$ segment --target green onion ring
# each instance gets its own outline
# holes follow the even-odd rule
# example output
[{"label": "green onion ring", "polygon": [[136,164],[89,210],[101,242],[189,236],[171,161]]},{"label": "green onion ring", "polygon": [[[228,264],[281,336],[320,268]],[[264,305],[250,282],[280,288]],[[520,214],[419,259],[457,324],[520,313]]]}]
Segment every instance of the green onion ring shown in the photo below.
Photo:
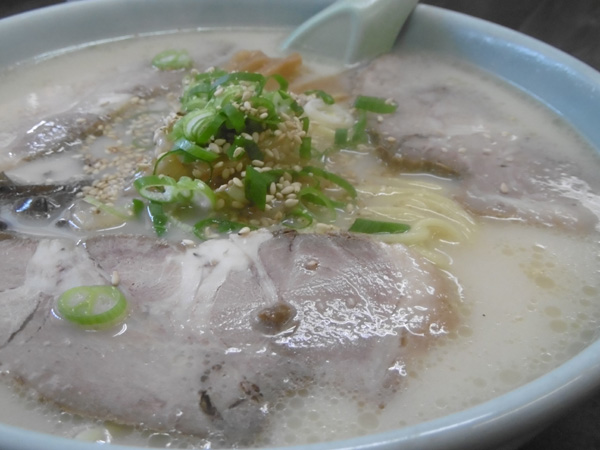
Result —
[{"label": "green onion ring", "polygon": [[104,326],[116,324],[124,318],[127,310],[127,301],[124,295],[114,286],[99,285],[97,286],[81,286],[72,288],[66,291],[58,298],[57,305],[58,314],[65,319],[82,326]]}]

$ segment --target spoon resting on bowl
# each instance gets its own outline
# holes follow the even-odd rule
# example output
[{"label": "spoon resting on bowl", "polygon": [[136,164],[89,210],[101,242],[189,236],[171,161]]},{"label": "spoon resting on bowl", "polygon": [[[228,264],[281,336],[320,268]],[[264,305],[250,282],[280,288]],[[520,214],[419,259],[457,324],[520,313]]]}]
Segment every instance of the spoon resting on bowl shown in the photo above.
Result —
[{"label": "spoon resting on bowl", "polygon": [[329,60],[337,61],[347,65],[353,65],[387,52],[391,49],[405,21],[417,5],[418,0],[338,0],[302,24],[291,33],[281,45],[283,51],[296,51]]}]

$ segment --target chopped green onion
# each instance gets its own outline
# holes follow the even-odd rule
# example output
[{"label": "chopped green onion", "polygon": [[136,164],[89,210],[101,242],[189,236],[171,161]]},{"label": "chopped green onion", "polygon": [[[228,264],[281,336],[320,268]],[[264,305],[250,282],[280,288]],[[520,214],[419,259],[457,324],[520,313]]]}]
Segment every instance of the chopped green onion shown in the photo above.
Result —
[{"label": "chopped green onion", "polygon": [[335,129],[334,144],[339,147],[346,145],[348,140],[348,130],[344,128]]},{"label": "chopped green onion", "polygon": [[278,74],[273,74],[268,77],[268,79],[273,79],[279,84],[279,88],[280,90],[287,91],[289,85],[287,80],[282,76]]},{"label": "chopped green onion", "polygon": [[371,220],[369,219],[357,218],[349,229],[350,232],[364,233],[369,234],[394,234],[407,232],[410,228],[410,226],[406,224],[400,223]]},{"label": "chopped green onion", "polygon": [[107,213],[126,221],[132,217],[130,215],[114,207],[101,202],[94,197],[90,196],[86,196],[83,200],[94,206],[100,210]]},{"label": "chopped green onion", "polygon": [[[309,134],[310,120],[294,94],[288,91],[288,82],[280,75],[265,76],[255,73],[214,70],[201,74],[188,74],[185,82],[186,86],[181,99],[182,116],[170,127],[169,139],[175,142],[170,151],[160,156],[155,164],[155,173],[165,165],[159,163],[166,157],[177,157],[183,165],[193,164],[188,171],[221,189],[229,177],[224,173],[220,178],[214,164],[227,165],[227,171],[239,172],[244,188],[226,189],[231,201],[263,211],[267,209],[266,200],[271,185],[285,173],[303,185],[297,192],[298,204],[294,207],[287,205],[283,225],[301,229],[317,220],[335,219],[337,209],[345,208],[349,197],[355,198],[357,194],[352,184],[340,176],[317,167],[306,166],[315,155],[312,146],[312,139]],[[148,205],[147,210],[157,234],[165,233],[168,227],[188,227],[197,211],[193,204],[198,202],[203,208],[215,207],[215,193],[202,181],[182,176],[178,182],[169,177],[141,177],[133,183]],[[264,161],[267,156],[259,144],[264,142],[268,145],[275,143],[281,134],[283,119],[295,121],[304,131],[299,139],[290,142],[291,148],[299,151],[273,163],[277,169],[267,170],[257,169],[251,161]],[[334,151],[348,144],[348,134],[355,141],[366,141],[367,111],[359,108],[357,122],[352,129],[336,129]],[[221,219],[213,218],[202,220],[193,226],[193,232],[204,240],[206,229],[215,229],[220,232],[227,232],[244,226],[236,222],[229,222],[226,218],[238,218],[236,213]],[[305,93],[319,97],[326,106],[334,104],[334,98],[319,89]],[[266,91],[265,85],[272,79],[279,84],[279,89]],[[210,170],[196,170],[200,162],[208,164]],[[240,215],[247,220],[258,211]],[[251,136],[257,135],[267,139],[257,142]],[[177,224],[179,213],[185,219]],[[245,172],[238,161],[244,161]],[[333,185],[335,189],[321,189]],[[212,151],[216,144],[219,151]],[[326,156],[320,154],[322,162]]]},{"label": "chopped green onion", "polygon": [[337,185],[346,191],[352,198],[356,198],[357,194],[356,189],[348,181],[341,177],[335,174],[322,169],[310,166],[306,166],[306,167],[302,169],[301,174],[313,174],[320,177],[325,179]]},{"label": "chopped green onion", "polygon": [[212,229],[221,234],[233,232],[238,231],[245,227],[246,225],[242,223],[231,221],[225,219],[213,218],[208,218],[197,222],[194,226],[194,234],[199,238],[203,240],[207,240],[206,231],[207,228]]},{"label": "chopped green onion", "polygon": [[175,201],[177,190],[175,180],[170,177],[164,176],[151,175],[137,178],[133,184],[140,195],[144,198],[153,202],[162,203],[169,203]]},{"label": "chopped green onion", "polygon": [[228,121],[229,128],[234,129],[237,133],[241,133],[245,127],[245,115],[237,108],[230,103],[227,103],[223,108],[223,112],[226,116],[229,122]]},{"label": "chopped green onion", "polygon": [[299,150],[299,154],[301,159],[308,160],[311,158],[312,148],[312,142],[311,137],[306,137],[306,136],[301,138],[301,144]]},{"label": "chopped green onion", "polygon": [[[307,202],[324,208],[325,215],[320,214],[324,209],[320,208],[319,214],[325,216],[321,220],[330,221],[334,221],[337,215],[334,202],[322,192],[316,188],[310,187],[305,187],[300,190],[297,195],[302,204],[308,208]],[[318,211],[311,211],[316,215]]]},{"label": "chopped green onion", "polygon": [[245,72],[231,72],[233,73],[228,73],[215,80],[212,85],[213,93],[218,87],[223,86],[232,82],[241,82],[239,81],[253,82],[257,84],[256,95],[260,95],[263,89],[266,82],[266,78],[262,75],[257,73]]},{"label": "chopped green onion", "polygon": [[216,201],[215,195],[211,188],[200,179],[193,179],[189,177],[183,176],[176,182],[177,194],[177,199],[186,202],[193,203],[205,209],[214,208]]},{"label": "chopped green onion", "polygon": [[380,114],[389,114],[395,112],[397,108],[397,105],[390,103],[386,100],[378,97],[362,96],[358,96],[354,103],[354,108]]},{"label": "chopped green onion", "polygon": [[167,230],[168,216],[164,212],[162,204],[150,200],[147,210],[148,210],[148,214],[152,222],[155,231],[158,236],[162,236]]},{"label": "chopped green onion", "polygon": [[358,110],[359,116],[352,129],[353,133],[352,134],[352,143],[356,144],[358,143],[367,142],[367,135],[366,131],[367,125],[367,115],[365,110]]},{"label": "chopped green onion", "polygon": [[310,126],[310,119],[307,117],[303,117],[301,118],[302,124],[302,130],[306,133],[308,133]]},{"label": "chopped green onion", "polygon": [[192,59],[186,50],[166,50],[156,55],[152,61],[152,65],[161,70],[174,70],[190,68],[193,63]]},{"label": "chopped green onion", "polygon": [[304,114],[304,110],[293,98],[289,93],[282,91],[278,91],[278,93],[282,98],[283,99],[289,102],[289,107],[296,116],[300,117]]},{"label": "chopped green onion", "polygon": [[334,204],[324,193],[317,189],[309,186],[303,188],[299,191],[297,195],[300,200],[304,202],[308,202],[327,207],[332,210],[334,209]]},{"label": "chopped green onion", "polygon": [[104,326],[113,325],[121,321],[125,316],[127,309],[127,302],[124,295],[114,286],[98,285],[100,286],[81,286],[72,288],[63,293],[58,299],[57,306],[58,313],[65,319],[82,326]]},{"label": "chopped green onion", "polygon": [[210,163],[219,158],[218,154],[197,145],[184,138],[179,138],[174,144],[170,152],[168,152],[159,158],[160,160],[167,155],[175,153],[183,157],[185,162],[194,161],[202,161]]},{"label": "chopped green onion", "polygon": [[[192,179],[188,177],[182,177],[177,181],[170,177],[166,176],[149,175],[139,178],[134,181],[134,186],[140,195],[144,198],[153,202],[160,203],[171,203],[179,201],[189,203],[193,201],[200,206],[205,207],[213,207],[215,203],[215,199],[214,192],[202,181],[198,179]],[[205,204],[207,200],[211,205]]]},{"label": "chopped green onion", "polygon": [[214,69],[214,70],[202,73],[199,73],[195,75],[195,80],[198,81],[212,82],[212,80],[219,78],[229,73],[226,70],[222,69]]},{"label": "chopped green onion", "polygon": [[271,96],[271,98],[267,97],[253,97],[251,101],[252,107],[255,109],[264,108],[267,112],[267,117],[264,119],[260,119],[260,117],[248,117],[251,119],[260,123],[268,124],[269,123],[277,123],[281,122],[276,106],[274,102],[274,97]]},{"label": "chopped green onion", "polygon": [[296,207],[290,211],[282,222],[282,225],[294,229],[301,229],[306,228],[312,224],[314,219],[312,215],[306,210],[300,207]]},{"label": "chopped green onion", "polygon": [[251,160],[264,160],[264,155],[256,143],[251,139],[247,139],[241,136],[237,136],[234,140],[230,148],[227,152],[229,156],[231,152],[230,158],[233,159],[233,153],[237,147],[242,147],[245,151],[245,152]]},{"label": "chopped green onion", "polygon": [[333,97],[325,92],[321,90],[310,90],[305,92],[305,95],[309,95],[313,94],[315,95],[322,100],[326,104],[331,105],[335,103],[335,101]]},{"label": "chopped green onion", "polygon": [[217,113],[216,109],[208,107],[195,110],[189,112],[179,120],[183,136],[193,142],[200,145],[208,143],[211,137],[215,135],[226,118]]},{"label": "chopped green onion", "polygon": [[144,208],[144,202],[138,199],[133,199],[132,202],[132,211],[134,216],[139,218]]},{"label": "chopped green onion", "polygon": [[266,205],[266,199],[267,191],[271,183],[279,178],[279,171],[258,172],[253,166],[249,165],[246,168],[246,174],[244,186],[246,199],[252,203],[261,210],[264,210]]}]

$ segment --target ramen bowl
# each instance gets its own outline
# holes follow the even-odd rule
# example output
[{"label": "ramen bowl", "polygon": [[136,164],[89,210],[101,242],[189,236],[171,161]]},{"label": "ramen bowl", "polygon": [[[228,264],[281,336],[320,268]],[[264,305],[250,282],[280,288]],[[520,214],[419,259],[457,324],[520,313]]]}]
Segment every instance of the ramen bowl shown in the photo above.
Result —
[{"label": "ramen bowl", "polygon": [[[33,58],[45,59],[68,49],[82,48],[90,43],[124,39],[139,35],[167,33],[176,30],[260,27],[290,28],[299,24],[326,6],[330,2],[318,0],[297,2],[282,0],[132,0],[125,2],[114,0],[91,0],[50,7],[0,20],[0,38],[3,67]],[[396,47],[403,50],[436,52],[473,65],[503,80],[522,93],[539,101],[563,118],[597,151],[600,147],[600,128],[596,125],[600,112],[600,74],[585,64],[541,42],[493,24],[431,6],[419,5],[408,21],[399,38]],[[562,364],[543,375],[495,398],[457,412],[413,425],[353,438],[293,447],[307,450],[368,449],[387,450],[400,448],[437,450],[468,449],[513,449],[522,444],[600,387],[600,341],[592,343]],[[0,449],[49,449],[82,450],[95,448],[93,444],[0,424]],[[132,448],[114,445],[115,449]]]}]

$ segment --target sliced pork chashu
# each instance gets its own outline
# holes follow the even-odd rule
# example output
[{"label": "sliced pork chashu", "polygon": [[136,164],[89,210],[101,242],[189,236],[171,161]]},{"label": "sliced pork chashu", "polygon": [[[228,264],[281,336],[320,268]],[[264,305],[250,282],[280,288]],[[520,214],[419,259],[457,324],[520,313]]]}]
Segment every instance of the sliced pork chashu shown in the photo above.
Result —
[{"label": "sliced pork chashu", "polygon": [[[103,135],[106,129],[123,119],[129,120],[137,115],[161,108],[169,112],[172,106],[159,106],[170,92],[176,96],[181,93],[183,75],[182,71],[156,70],[150,59],[138,67],[132,66],[106,74],[103,80],[97,78],[92,82],[83,80],[79,82],[68,84],[59,80],[48,87],[37,87],[26,95],[36,99],[34,103],[18,97],[11,103],[2,106],[14,112],[14,123],[5,124],[5,133],[0,133],[0,171],[7,171],[25,162],[40,158],[51,157],[64,152],[80,150],[88,137]],[[208,61],[221,63],[226,61],[234,48],[229,42],[214,42],[202,50],[196,48],[196,68],[201,71],[209,67]],[[153,108],[139,106],[139,100],[159,100]]]},{"label": "sliced pork chashu", "polygon": [[394,99],[398,104],[398,111],[373,126],[379,133],[379,150],[383,159],[401,171],[423,171],[458,178],[461,186],[454,196],[471,211],[479,215],[512,219],[541,225],[588,231],[597,225],[600,212],[600,189],[596,177],[566,159],[564,149],[547,137],[533,134],[517,119],[498,107],[499,101],[473,84],[465,82],[451,74],[431,73],[425,76],[414,73],[413,64],[404,64],[401,56],[390,54],[377,59],[362,71],[355,81],[355,90],[359,93]]},{"label": "sliced pork chashu", "polygon": [[[60,240],[41,240],[17,277],[23,284],[5,289],[0,295],[0,307],[14,303],[14,289],[23,289],[34,310],[16,317],[22,322],[11,324],[11,334],[0,343],[0,369],[64,408],[89,416],[161,430],[173,430],[204,436],[216,446],[249,445],[268,424],[271,406],[290,392],[318,383],[334,386],[384,406],[386,398],[398,388],[405,367],[418,352],[449,331],[453,324],[451,303],[456,299],[456,289],[442,273],[403,246],[393,247],[346,235],[277,234],[258,232],[246,236],[210,241],[191,249],[146,238],[110,236],[90,239],[83,246]],[[129,301],[129,315],[123,324],[109,329],[85,330],[59,317],[55,311],[56,298],[65,290],[78,285],[109,284],[116,271],[120,280],[119,286]],[[0,241],[0,246],[12,247],[11,241]]]}]

